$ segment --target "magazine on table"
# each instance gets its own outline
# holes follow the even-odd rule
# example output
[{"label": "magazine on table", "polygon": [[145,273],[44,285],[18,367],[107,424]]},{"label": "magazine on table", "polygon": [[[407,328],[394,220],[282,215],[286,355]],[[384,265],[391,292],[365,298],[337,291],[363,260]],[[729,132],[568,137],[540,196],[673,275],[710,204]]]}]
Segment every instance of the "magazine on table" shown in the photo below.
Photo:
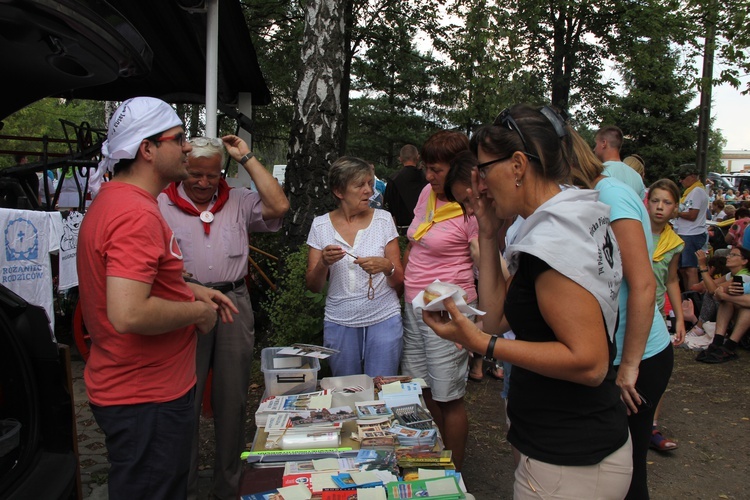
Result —
[{"label": "magazine on table", "polygon": [[384,401],[363,401],[355,403],[357,415],[359,419],[366,419],[388,417],[392,416],[393,412],[388,407]]}]

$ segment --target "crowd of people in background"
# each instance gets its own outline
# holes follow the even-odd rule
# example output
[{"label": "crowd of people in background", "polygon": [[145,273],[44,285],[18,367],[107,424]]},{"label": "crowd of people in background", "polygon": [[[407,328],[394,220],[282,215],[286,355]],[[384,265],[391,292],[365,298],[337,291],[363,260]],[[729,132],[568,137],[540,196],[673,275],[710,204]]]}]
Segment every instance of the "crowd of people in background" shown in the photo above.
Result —
[{"label": "crowd of people in background", "polygon": [[[657,426],[661,405],[673,368],[673,346],[709,337],[707,323],[716,323],[712,340],[705,342],[696,360],[713,364],[734,360],[750,326],[750,255],[746,238],[750,211],[728,193],[708,192],[694,164],[679,167],[679,183],[660,178],[646,189],[647,165],[638,154],[620,159],[624,133],[613,125],[598,130],[592,147],[570,126],[564,113],[550,106],[515,105],[469,137],[457,131],[437,131],[420,148],[405,144],[398,157],[403,167],[380,187],[371,162],[346,155],[330,165],[328,186],[336,208],[314,219],[308,237],[307,288],[318,293],[327,287],[323,344],[339,352],[328,359],[332,375],[406,375],[425,380],[424,400],[460,471],[470,427],[464,399],[468,380],[481,374],[482,362],[503,367],[505,411],[515,460],[514,498],[648,498],[647,449],[671,452],[679,443],[664,436]],[[113,116],[99,169],[91,184],[96,196],[80,230],[79,268],[92,271],[80,280],[84,317],[93,342],[85,376],[93,413],[106,435],[110,461],[110,499],[148,494],[155,498],[195,497],[198,420],[208,368],[214,367],[213,394],[217,439],[212,495],[234,499],[238,487],[246,397],[254,339],[254,322],[245,282],[248,233],[278,230],[290,205],[282,189],[243,140],[235,136],[187,139],[181,121],[169,106],[155,98],[126,100]],[[425,311],[418,301],[422,291],[437,279],[460,288],[464,305],[445,298],[443,310]],[[256,190],[231,189],[221,175],[226,153],[244,167]],[[102,185],[102,177],[110,171],[113,179]]]}]

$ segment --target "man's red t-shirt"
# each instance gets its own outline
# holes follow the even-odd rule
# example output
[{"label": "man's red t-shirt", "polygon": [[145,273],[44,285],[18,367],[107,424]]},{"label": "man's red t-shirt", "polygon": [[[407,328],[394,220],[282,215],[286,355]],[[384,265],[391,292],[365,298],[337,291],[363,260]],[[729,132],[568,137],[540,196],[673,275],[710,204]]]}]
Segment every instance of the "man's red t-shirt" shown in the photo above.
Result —
[{"label": "man's red t-shirt", "polygon": [[160,214],[156,199],[143,189],[119,181],[104,184],[85,216],[79,234],[77,256],[80,296],[85,326],[91,337],[92,345],[84,374],[89,400],[99,406],[163,402],[174,400],[186,394],[196,382],[195,361],[196,335],[192,326],[158,335],[123,334],[116,332],[108,319],[106,307],[106,280],[109,275],[151,284],[151,296],[173,301],[194,301],[194,295],[182,278],[183,265],[181,253],[171,230]]}]

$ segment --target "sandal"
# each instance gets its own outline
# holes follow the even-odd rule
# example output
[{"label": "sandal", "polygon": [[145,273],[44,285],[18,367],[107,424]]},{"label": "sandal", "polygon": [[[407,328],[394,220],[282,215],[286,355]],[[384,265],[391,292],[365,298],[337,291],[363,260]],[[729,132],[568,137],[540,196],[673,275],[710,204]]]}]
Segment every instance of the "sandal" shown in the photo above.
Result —
[{"label": "sandal", "polygon": [[472,382],[478,383],[482,382],[483,378],[482,376],[478,377],[472,376],[470,372],[467,379]]},{"label": "sandal", "polygon": [[[500,367],[492,367],[487,369],[486,374],[492,378],[496,380],[504,380],[504,376],[503,369]],[[497,375],[499,371],[500,375]]]},{"label": "sandal", "polygon": [[650,441],[650,448],[662,452],[667,452],[675,450],[680,446],[675,442],[663,436],[660,430],[654,429],[651,436]]},{"label": "sandal", "polygon": [[719,347],[714,344],[709,344],[706,348],[698,353],[695,359],[698,361],[703,362],[710,354],[714,352],[715,349],[716,351]]},{"label": "sandal", "polygon": [[695,325],[689,330],[687,331],[685,336],[698,337],[703,336],[707,333],[699,326]]}]

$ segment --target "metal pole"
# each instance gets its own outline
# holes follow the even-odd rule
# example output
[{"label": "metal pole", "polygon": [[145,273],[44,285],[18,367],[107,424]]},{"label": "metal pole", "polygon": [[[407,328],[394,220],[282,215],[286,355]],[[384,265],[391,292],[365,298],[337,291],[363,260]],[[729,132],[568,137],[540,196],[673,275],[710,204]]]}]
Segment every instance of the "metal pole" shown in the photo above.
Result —
[{"label": "metal pole", "polygon": [[701,82],[701,96],[699,112],[698,137],[697,146],[697,165],[700,170],[702,179],[706,179],[707,173],[708,142],[710,129],[711,115],[712,80],[714,59],[716,31],[716,19],[718,6],[716,0],[712,0],[707,7],[706,20],[706,33],[703,62],[703,70]]},{"label": "metal pole", "polygon": [[206,107],[206,124],[205,135],[208,137],[216,137],[217,133],[217,108],[218,80],[218,41],[219,27],[218,19],[219,15],[218,4],[219,0],[207,0],[207,22],[206,45],[206,95],[205,99]]}]

